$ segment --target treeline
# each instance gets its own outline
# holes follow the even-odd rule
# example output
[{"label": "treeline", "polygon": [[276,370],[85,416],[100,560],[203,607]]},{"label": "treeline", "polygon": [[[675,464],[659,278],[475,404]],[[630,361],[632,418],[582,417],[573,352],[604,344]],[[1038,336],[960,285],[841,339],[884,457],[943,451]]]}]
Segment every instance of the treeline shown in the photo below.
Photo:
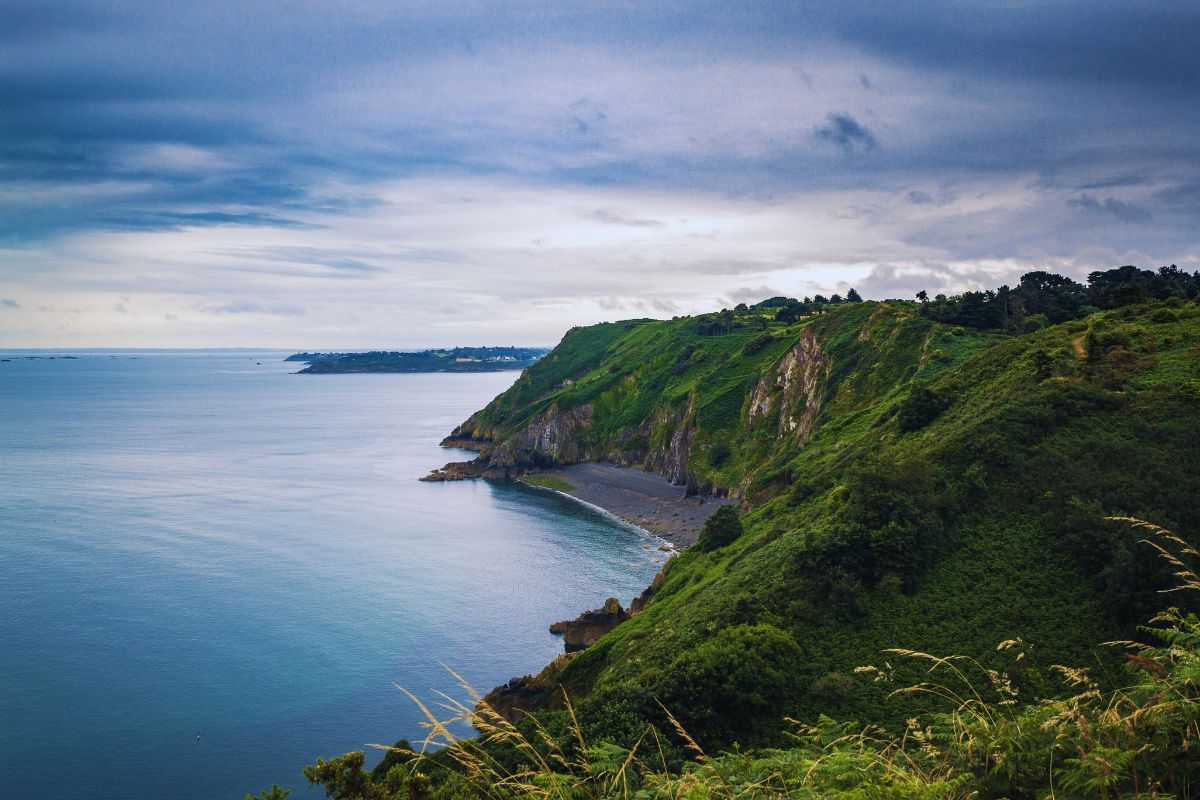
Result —
[{"label": "treeline", "polygon": [[1086,286],[1064,276],[1044,271],[1025,273],[1016,287],[1001,286],[998,290],[970,291],[949,297],[939,294],[931,301],[925,291],[916,293],[924,315],[939,322],[983,329],[1001,329],[1020,332],[1036,330],[1046,326],[1084,317],[1101,310],[1113,309],[1153,299],[1164,300],[1172,297],[1191,299],[1200,295],[1200,272],[1189,273],[1174,265],[1162,267],[1155,271],[1128,265],[1117,268],[1089,273]]},{"label": "treeline", "polygon": [[804,317],[825,312],[830,306],[862,302],[862,297],[854,288],[850,288],[844,297],[836,293],[827,297],[820,294],[800,300],[783,296],[775,296],[750,306],[741,302],[733,309],[725,308],[718,312],[698,316],[695,323],[697,333],[702,336],[724,335],[740,327],[749,327],[757,329],[766,329],[771,321],[790,324]]}]

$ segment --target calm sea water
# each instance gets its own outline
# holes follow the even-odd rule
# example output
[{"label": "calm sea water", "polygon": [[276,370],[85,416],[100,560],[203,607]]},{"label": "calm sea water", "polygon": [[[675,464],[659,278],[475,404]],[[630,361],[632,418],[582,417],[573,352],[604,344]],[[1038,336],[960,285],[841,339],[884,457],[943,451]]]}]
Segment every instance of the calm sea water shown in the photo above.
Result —
[{"label": "calm sea water", "polygon": [[0,762],[5,796],[37,798],[236,798],[276,782],[312,798],[299,769],[316,758],[421,734],[417,712],[392,683],[429,697],[433,688],[459,694],[443,663],[482,689],[538,669],[562,649],[545,627],[615,595],[626,601],[650,582],[659,556],[643,534],[548,492],[484,482],[420,483],[415,479],[457,455],[436,447],[439,437],[514,381],[516,374],[298,376],[277,352],[86,353],[76,360],[26,360],[10,350],[0,360]]}]

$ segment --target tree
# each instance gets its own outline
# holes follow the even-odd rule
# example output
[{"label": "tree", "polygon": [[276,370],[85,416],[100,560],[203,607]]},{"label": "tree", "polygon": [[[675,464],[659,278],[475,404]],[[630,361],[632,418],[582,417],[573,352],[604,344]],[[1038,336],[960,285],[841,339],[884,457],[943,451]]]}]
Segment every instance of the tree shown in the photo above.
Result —
[{"label": "tree", "polygon": [[248,794],[245,795],[244,800],[286,800],[291,793],[290,790],[283,789],[276,784],[272,784],[271,788],[260,791],[258,797]]},{"label": "tree", "polygon": [[854,302],[852,303],[862,302],[862,298],[858,292],[854,288],[850,288],[847,293],[845,299],[846,302]]},{"label": "tree", "polygon": [[926,290],[922,289],[916,293],[916,299],[922,303],[926,303],[930,300]]},{"label": "tree", "polygon": [[697,549],[703,552],[710,552],[726,546],[730,544],[740,537],[743,532],[743,527],[736,507],[730,504],[721,506],[705,522],[696,545]]},{"label": "tree", "polygon": [[372,782],[370,774],[363,769],[365,762],[365,752],[355,751],[327,761],[318,757],[316,764],[305,767],[302,772],[312,786],[318,784],[323,786],[327,797],[337,800],[387,800],[384,788]]}]

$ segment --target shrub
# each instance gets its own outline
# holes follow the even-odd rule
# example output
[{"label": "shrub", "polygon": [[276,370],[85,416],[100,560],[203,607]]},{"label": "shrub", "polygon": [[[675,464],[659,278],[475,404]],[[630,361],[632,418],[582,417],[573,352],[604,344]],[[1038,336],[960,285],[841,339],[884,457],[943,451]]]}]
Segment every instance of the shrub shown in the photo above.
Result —
[{"label": "shrub", "polygon": [[679,657],[667,672],[667,683],[662,694],[664,703],[697,741],[706,744],[742,740],[760,727],[776,728],[797,700],[796,666],[804,657],[792,636],[777,627],[764,623],[753,625],[738,625],[723,629],[715,636]]},{"label": "shrub", "polygon": [[709,464],[714,467],[719,467],[728,461],[731,455],[731,448],[725,441],[718,441],[712,445],[709,451]]},{"label": "shrub", "polygon": [[850,696],[853,692],[855,686],[852,678],[844,673],[836,671],[832,671],[816,679],[813,683],[811,688],[812,692],[830,701],[840,700]]},{"label": "shrub", "polygon": [[941,413],[945,406],[943,400],[927,386],[919,385],[912,389],[908,397],[899,404],[897,415],[897,421],[900,431],[905,433],[915,431],[924,427]]},{"label": "shrub", "polygon": [[723,505],[714,512],[705,522],[695,547],[702,552],[710,552],[726,546],[730,544],[742,535],[743,527],[735,505]]},{"label": "shrub", "polygon": [[774,337],[769,334],[762,334],[747,342],[742,349],[743,356],[751,356],[761,351],[773,341]]}]

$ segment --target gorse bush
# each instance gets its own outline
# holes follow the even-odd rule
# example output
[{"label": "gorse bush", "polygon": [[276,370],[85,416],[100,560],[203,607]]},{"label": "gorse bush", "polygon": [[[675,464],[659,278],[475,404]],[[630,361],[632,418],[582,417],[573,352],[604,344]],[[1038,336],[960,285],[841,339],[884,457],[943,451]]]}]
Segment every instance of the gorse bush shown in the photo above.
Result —
[{"label": "gorse bush", "polygon": [[[1030,675],[1027,643],[1015,638],[996,647],[1007,666],[997,670],[971,658],[892,649],[883,665],[859,668],[858,682],[894,683],[906,663],[926,673],[920,683],[903,684],[892,693],[927,697],[930,711],[895,732],[822,717],[807,725],[792,720],[786,747],[713,753],[662,703],[659,723],[645,723],[630,745],[588,739],[569,699],[563,712],[510,723],[464,683],[469,703],[442,698],[451,718],[444,719],[413,697],[427,718],[428,737],[416,753],[400,742],[370,774],[360,751],[306,768],[305,776],[336,800],[508,800],[750,798],[922,800],[968,798],[1052,798],[1059,800],[1200,798],[1200,618],[1168,608],[1142,629],[1153,643],[1115,642],[1126,657],[1125,680],[1119,689],[1101,690],[1087,668],[1055,666],[1049,675]],[[747,625],[715,640],[712,663],[683,667],[697,675],[697,691],[763,692],[757,713],[783,713],[789,699],[769,696],[774,673],[799,655],[785,633]],[[1143,532],[1177,579],[1174,592],[1200,592],[1194,564],[1198,551],[1178,536],[1143,521],[1124,519]],[[831,672],[813,688],[833,695],[856,690],[855,678]],[[453,731],[464,720],[476,728],[479,738],[461,739]],[[736,664],[729,676],[716,675],[725,663]],[[287,796],[275,786],[270,797]]]}]

